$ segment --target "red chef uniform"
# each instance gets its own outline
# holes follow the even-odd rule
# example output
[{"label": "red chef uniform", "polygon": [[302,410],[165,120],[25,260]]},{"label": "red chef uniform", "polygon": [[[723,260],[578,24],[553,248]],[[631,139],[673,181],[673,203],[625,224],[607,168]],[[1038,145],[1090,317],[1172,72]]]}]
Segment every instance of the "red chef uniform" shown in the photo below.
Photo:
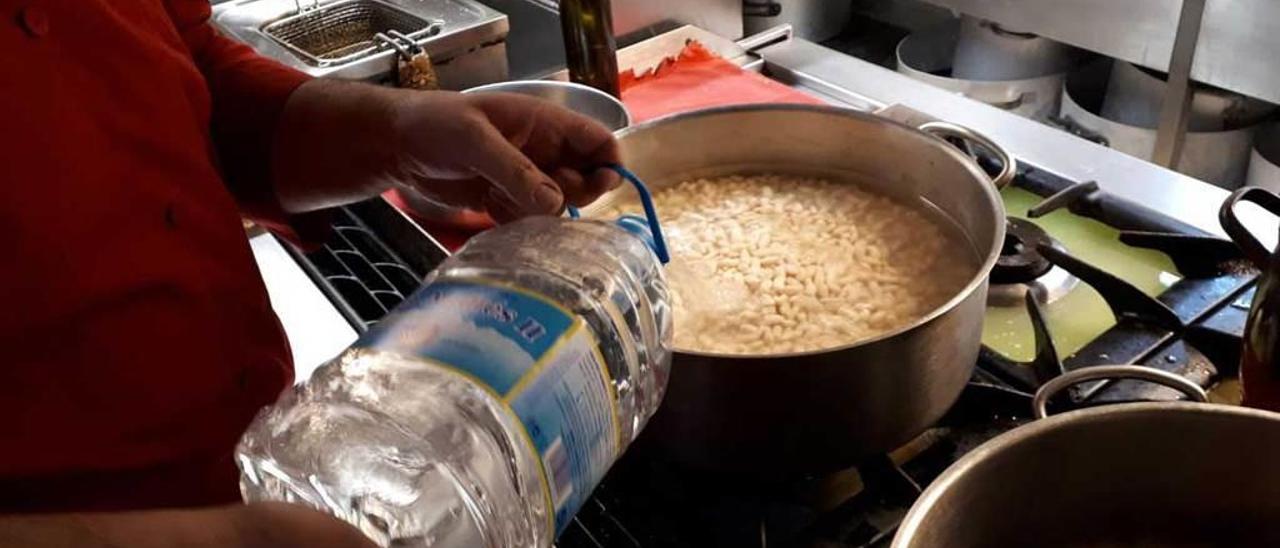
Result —
[{"label": "red chef uniform", "polygon": [[239,499],[230,448],[259,407],[273,400],[292,377],[290,355],[239,223],[240,211],[285,231],[299,224],[282,213],[269,183],[269,156],[274,127],[287,97],[306,77],[267,60],[217,34],[208,23],[210,0],[0,0],[0,170],[5,191],[0,204],[0,254],[0,304],[0,511],[97,510],[209,504]]}]

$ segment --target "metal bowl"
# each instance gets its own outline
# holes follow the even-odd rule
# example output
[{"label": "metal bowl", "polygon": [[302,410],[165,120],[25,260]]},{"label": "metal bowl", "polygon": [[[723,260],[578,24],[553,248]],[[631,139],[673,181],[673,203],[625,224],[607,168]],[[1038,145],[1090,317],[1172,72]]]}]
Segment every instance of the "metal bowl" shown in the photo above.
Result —
[{"label": "metal bowl", "polygon": [[576,83],[546,80],[521,80],[490,84],[467,89],[462,93],[474,93],[497,92],[522,94],[550,101],[596,120],[614,131],[627,127],[631,124],[631,118],[626,108],[617,98],[594,88]]}]

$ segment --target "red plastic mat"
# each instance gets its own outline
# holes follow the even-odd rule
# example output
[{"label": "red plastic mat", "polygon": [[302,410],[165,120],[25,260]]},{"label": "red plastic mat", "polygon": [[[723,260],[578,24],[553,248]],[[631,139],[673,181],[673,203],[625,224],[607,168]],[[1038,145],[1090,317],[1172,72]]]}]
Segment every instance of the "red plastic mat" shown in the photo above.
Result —
[{"label": "red plastic mat", "polygon": [[689,41],[677,57],[666,59],[656,67],[638,76],[629,70],[620,74],[620,85],[623,101],[631,115],[634,124],[667,115],[726,105],[769,103],[825,104],[820,100],[756,73],[747,71],[713,53],[697,41]]}]

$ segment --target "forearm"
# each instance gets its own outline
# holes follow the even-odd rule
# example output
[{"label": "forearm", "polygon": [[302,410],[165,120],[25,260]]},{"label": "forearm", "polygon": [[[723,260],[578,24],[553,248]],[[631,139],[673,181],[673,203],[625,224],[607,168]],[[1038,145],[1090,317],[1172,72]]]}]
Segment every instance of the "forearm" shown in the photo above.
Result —
[{"label": "forearm", "polygon": [[0,516],[0,548],[177,548],[375,548],[374,544],[353,527],[309,508],[284,503],[257,503],[200,509],[162,510],[112,513],[56,514]]},{"label": "forearm", "polygon": [[285,211],[299,213],[358,201],[386,190],[399,176],[394,172],[398,147],[392,134],[397,91],[367,84],[318,79],[302,84],[288,99],[276,130],[272,159],[272,179],[278,198]]},{"label": "forearm", "polygon": [[231,521],[228,512],[204,513],[181,511],[156,511],[109,514],[51,514],[0,517],[0,547],[61,548],[115,548],[125,546],[141,548],[169,546],[234,546],[241,545],[228,529]]},{"label": "forearm", "polygon": [[41,515],[36,516],[0,517],[0,547],[22,547],[41,548],[82,546],[88,548],[96,548],[110,545],[94,538],[93,532],[83,521],[79,515]]}]

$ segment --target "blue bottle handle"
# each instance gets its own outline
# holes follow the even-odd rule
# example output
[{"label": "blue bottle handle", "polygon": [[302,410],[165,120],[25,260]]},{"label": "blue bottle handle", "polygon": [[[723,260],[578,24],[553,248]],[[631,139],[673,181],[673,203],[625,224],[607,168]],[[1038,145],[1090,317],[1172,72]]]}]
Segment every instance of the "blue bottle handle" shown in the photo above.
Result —
[{"label": "blue bottle handle", "polygon": [[[601,167],[611,169],[617,173],[624,179],[633,185],[638,195],[646,217],[653,241],[653,249],[662,264],[667,264],[670,259],[669,254],[649,189],[636,175],[621,165],[615,164],[607,164]],[[580,211],[572,205],[566,209],[570,217],[575,219],[580,218]]]}]

